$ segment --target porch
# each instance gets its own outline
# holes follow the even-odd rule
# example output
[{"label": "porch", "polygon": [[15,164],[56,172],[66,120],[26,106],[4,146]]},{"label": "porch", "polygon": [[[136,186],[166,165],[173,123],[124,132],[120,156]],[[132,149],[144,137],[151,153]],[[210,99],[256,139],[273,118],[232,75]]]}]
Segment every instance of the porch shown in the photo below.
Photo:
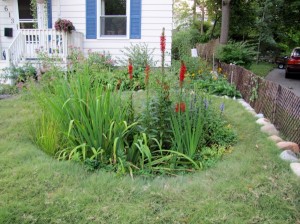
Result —
[{"label": "porch", "polygon": [[43,57],[54,57],[61,60],[61,61],[66,62],[67,58],[70,54],[73,48],[78,48],[76,49],[82,50],[83,46],[83,34],[76,31],[72,31],[72,33],[61,32],[53,29],[21,29],[10,45],[7,49],[3,51],[1,66],[16,66],[23,62],[30,61],[34,61],[43,55]]}]

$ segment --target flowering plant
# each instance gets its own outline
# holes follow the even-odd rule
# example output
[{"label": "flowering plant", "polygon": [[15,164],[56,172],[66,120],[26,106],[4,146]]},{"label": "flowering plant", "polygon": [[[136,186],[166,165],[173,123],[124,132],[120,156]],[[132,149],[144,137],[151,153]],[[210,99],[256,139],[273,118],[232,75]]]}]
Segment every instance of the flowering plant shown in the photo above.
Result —
[{"label": "flowering plant", "polygon": [[71,21],[65,19],[61,19],[59,18],[55,23],[55,30],[58,31],[62,31],[71,33],[72,30],[75,30],[75,28]]}]

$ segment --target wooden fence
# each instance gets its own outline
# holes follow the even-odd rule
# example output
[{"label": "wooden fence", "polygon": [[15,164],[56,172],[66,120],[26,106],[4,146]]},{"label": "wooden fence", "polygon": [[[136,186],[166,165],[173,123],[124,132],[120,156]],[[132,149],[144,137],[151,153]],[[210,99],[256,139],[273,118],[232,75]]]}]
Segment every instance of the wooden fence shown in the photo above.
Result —
[{"label": "wooden fence", "polygon": [[228,74],[228,81],[233,83],[241,93],[245,101],[246,101],[254,108],[257,113],[261,113],[272,122],[288,141],[292,141],[300,145],[300,97],[296,96],[292,91],[278,84],[261,78],[249,71],[239,66],[231,65],[221,63],[219,66],[222,68],[223,73]]}]

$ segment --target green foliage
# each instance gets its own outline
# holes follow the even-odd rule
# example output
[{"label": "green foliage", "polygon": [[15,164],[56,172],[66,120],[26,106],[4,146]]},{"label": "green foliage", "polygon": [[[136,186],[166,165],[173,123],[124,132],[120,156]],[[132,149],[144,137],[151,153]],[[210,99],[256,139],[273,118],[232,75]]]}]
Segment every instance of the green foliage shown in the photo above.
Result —
[{"label": "green foliage", "polygon": [[223,103],[220,104],[220,108],[215,108],[215,106],[211,105],[210,101],[206,102],[206,103],[208,111],[206,117],[204,125],[204,129],[203,134],[204,132],[205,145],[210,147],[214,145],[221,146],[225,147],[226,148],[230,146],[236,142],[237,140],[237,135],[230,124],[225,120],[223,115],[224,111],[225,104]]},{"label": "green foliage", "polygon": [[89,64],[89,65],[94,67],[95,69],[95,71],[100,71],[103,69],[109,70],[109,71],[113,70],[115,63],[111,56],[109,52],[105,52],[105,51],[101,53],[99,52],[90,52],[89,51],[87,60]]},{"label": "green foliage", "polygon": [[[184,56],[183,59],[187,69],[186,80],[188,83],[192,83],[193,86],[192,80],[199,79],[199,78],[203,73],[207,73],[209,69],[208,66],[207,62],[199,57]],[[173,60],[172,63],[172,68],[174,75],[178,75],[180,70],[181,62],[182,61],[177,60]]]},{"label": "green foliage", "polygon": [[58,151],[63,149],[65,145],[66,139],[62,132],[61,133],[60,121],[56,119],[53,118],[51,113],[44,111],[35,123],[33,133],[33,140],[37,145],[41,149],[45,152],[50,155],[55,156]]},{"label": "green foliage", "polygon": [[201,90],[210,94],[212,94],[220,96],[224,96],[235,97],[240,98],[241,96],[240,92],[236,89],[235,85],[228,83],[227,78],[221,74],[213,73],[209,73],[207,74],[203,73],[197,81],[196,80],[195,86]]},{"label": "green foliage", "polygon": [[191,56],[191,49],[195,47],[197,43],[200,43],[206,40],[206,36],[200,34],[199,30],[192,28],[188,28],[190,29],[183,29],[179,31],[174,32],[173,36],[172,37],[172,58],[177,60],[187,56]]},{"label": "green foliage", "polygon": [[[98,67],[99,60],[103,57],[97,53],[91,55],[86,60],[82,58],[80,52],[75,52],[70,58],[73,62],[68,73],[60,72],[51,75],[51,82],[47,84],[43,83],[42,87],[32,90],[42,109],[42,114],[36,125],[34,137],[36,143],[46,152],[55,156],[60,160],[70,160],[79,162],[86,165],[88,170],[101,169],[114,171],[121,175],[127,173],[152,174],[169,174],[201,169],[202,165],[200,153],[203,147],[209,147],[214,144],[227,148],[236,140],[233,133],[224,129],[223,117],[218,116],[219,109],[208,108],[203,99],[191,98],[187,95],[180,99],[192,107],[178,115],[174,111],[171,93],[176,94],[173,89],[174,85],[174,77],[162,77],[162,74],[170,74],[158,71],[151,73],[149,83],[146,90],[147,96],[140,96],[139,99],[147,104],[138,111],[136,107],[135,96],[132,91],[145,87],[144,80],[145,76],[143,67],[134,68],[133,80],[129,79],[127,71],[117,70],[113,71],[106,67]],[[190,60],[192,71],[200,69],[201,65],[199,59]]]},{"label": "green foliage", "polygon": [[0,95],[6,95],[6,94],[10,95],[18,93],[18,88],[14,85],[0,84]]},{"label": "green foliage", "polygon": [[[39,96],[39,100],[42,104],[46,111],[51,111],[53,118],[61,123],[61,132],[67,136],[68,144],[66,148],[59,152],[59,158],[63,159],[68,158],[68,159],[84,161],[93,155],[93,149],[104,149],[102,163],[111,163],[116,164],[117,160],[117,154],[121,153],[128,145],[127,139],[130,134],[130,130],[136,124],[127,124],[127,110],[126,103],[123,102],[119,93],[115,92],[113,88],[109,85],[105,86],[100,85],[89,74],[87,67],[83,73],[77,73],[75,77],[71,77],[68,81],[62,78],[56,80],[52,90]],[[113,149],[118,148],[118,152]]]},{"label": "green foliage", "polygon": [[227,151],[229,150],[224,147],[224,146],[213,145],[210,147],[203,147],[199,155],[199,156],[201,159],[202,164],[203,168],[208,168],[214,166],[217,162],[217,161],[221,159],[222,155]]},{"label": "green foliage", "polygon": [[4,68],[4,77],[6,78],[10,78],[14,80],[18,83],[19,82],[25,82],[31,79],[32,79],[36,80],[37,78],[36,68],[31,64],[29,63],[27,63],[22,66],[13,66],[15,65],[6,68],[5,70]]},{"label": "green foliage", "polygon": [[126,57],[118,59],[119,64],[123,66],[127,66],[128,64],[129,57],[132,61],[133,66],[136,68],[145,68],[147,64],[152,67],[156,66],[157,61],[154,60],[153,55],[154,49],[149,49],[148,45],[145,43],[141,43],[137,44],[131,44],[130,47],[125,47],[124,50],[121,50],[122,54]]},{"label": "green foliage", "polygon": [[173,148],[177,151],[186,155],[193,159],[195,158],[195,154],[199,152],[203,146],[204,140],[204,125],[205,121],[206,109],[201,98],[199,99],[195,96],[191,97],[186,97],[184,102],[187,106],[184,112],[178,111],[172,112],[171,120],[171,124],[173,133]]},{"label": "green foliage", "polygon": [[[169,88],[170,88],[167,84],[163,84],[160,88],[159,86],[158,94],[151,98],[148,107],[148,111],[145,111],[141,121],[142,126],[141,127],[144,132],[148,135],[150,139],[156,139],[163,148],[170,148],[171,144],[171,137],[170,116],[171,102],[169,98]],[[158,147],[155,143],[151,148],[156,148]]]},{"label": "green foliage", "polygon": [[248,68],[252,63],[255,55],[256,55],[256,53],[254,49],[254,46],[250,45],[246,42],[239,42],[229,41],[228,44],[224,45],[220,45],[218,49],[217,48],[217,53],[216,58],[223,62],[227,63],[228,64],[232,63],[238,65]]}]

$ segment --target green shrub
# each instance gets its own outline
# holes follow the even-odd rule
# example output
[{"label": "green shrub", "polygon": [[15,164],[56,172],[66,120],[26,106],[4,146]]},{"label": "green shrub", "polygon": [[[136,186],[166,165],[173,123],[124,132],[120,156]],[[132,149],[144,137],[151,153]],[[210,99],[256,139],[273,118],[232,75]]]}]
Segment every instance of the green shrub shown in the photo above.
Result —
[{"label": "green shrub", "polygon": [[[182,59],[186,65],[188,74],[193,76],[193,78],[199,73],[207,70],[207,62],[202,59],[199,57],[183,56]],[[173,68],[176,73],[178,74],[180,67],[181,61],[177,60],[173,60],[172,65]]]},{"label": "green shrub", "polygon": [[90,66],[92,66],[97,70],[95,71],[99,71],[102,69],[113,70],[115,63],[115,62],[112,58],[109,52],[102,51],[104,52],[90,52],[89,51],[87,60]]},{"label": "green shrub", "polygon": [[37,80],[37,74],[36,69],[32,64],[28,63],[27,63],[22,66],[11,66],[5,69],[4,70],[4,77],[6,78],[10,78],[14,80],[15,80],[16,83],[21,82],[25,82],[31,79]]},{"label": "green shrub", "polygon": [[157,63],[158,62],[154,60],[153,55],[154,49],[149,49],[148,45],[145,43],[140,43],[138,44],[131,44],[130,47],[125,47],[124,50],[121,50],[125,57],[123,58],[119,58],[118,61],[120,65],[125,66],[127,67],[129,57],[132,61],[132,63],[135,68],[145,68],[147,64],[152,67],[154,67]]},{"label": "green shrub", "polygon": [[210,94],[221,96],[225,96],[241,98],[241,93],[236,89],[235,85],[233,85],[228,82],[226,77],[221,74],[213,73],[206,73],[208,74],[203,73],[200,79],[196,80],[195,84],[196,88],[200,89],[201,90]]},{"label": "green shrub", "polygon": [[5,95],[7,94],[9,95],[18,93],[18,88],[14,85],[0,84],[0,93],[1,95]]},{"label": "green shrub", "polygon": [[191,49],[195,47],[197,43],[200,43],[207,39],[205,35],[201,35],[198,29],[192,28],[188,28],[190,29],[184,29],[179,31],[175,31],[172,37],[172,59],[173,59],[177,60],[182,59],[187,56],[191,56]]},{"label": "green shrub", "polygon": [[256,54],[256,52],[253,45],[250,45],[246,42],[236,42],[230,41],[225,45],[219,45],[219,46],[217,50],[216,58],[223,62],[227,63],[228,64],[232,63],[238,65],[248,68],[252,63]]}]

